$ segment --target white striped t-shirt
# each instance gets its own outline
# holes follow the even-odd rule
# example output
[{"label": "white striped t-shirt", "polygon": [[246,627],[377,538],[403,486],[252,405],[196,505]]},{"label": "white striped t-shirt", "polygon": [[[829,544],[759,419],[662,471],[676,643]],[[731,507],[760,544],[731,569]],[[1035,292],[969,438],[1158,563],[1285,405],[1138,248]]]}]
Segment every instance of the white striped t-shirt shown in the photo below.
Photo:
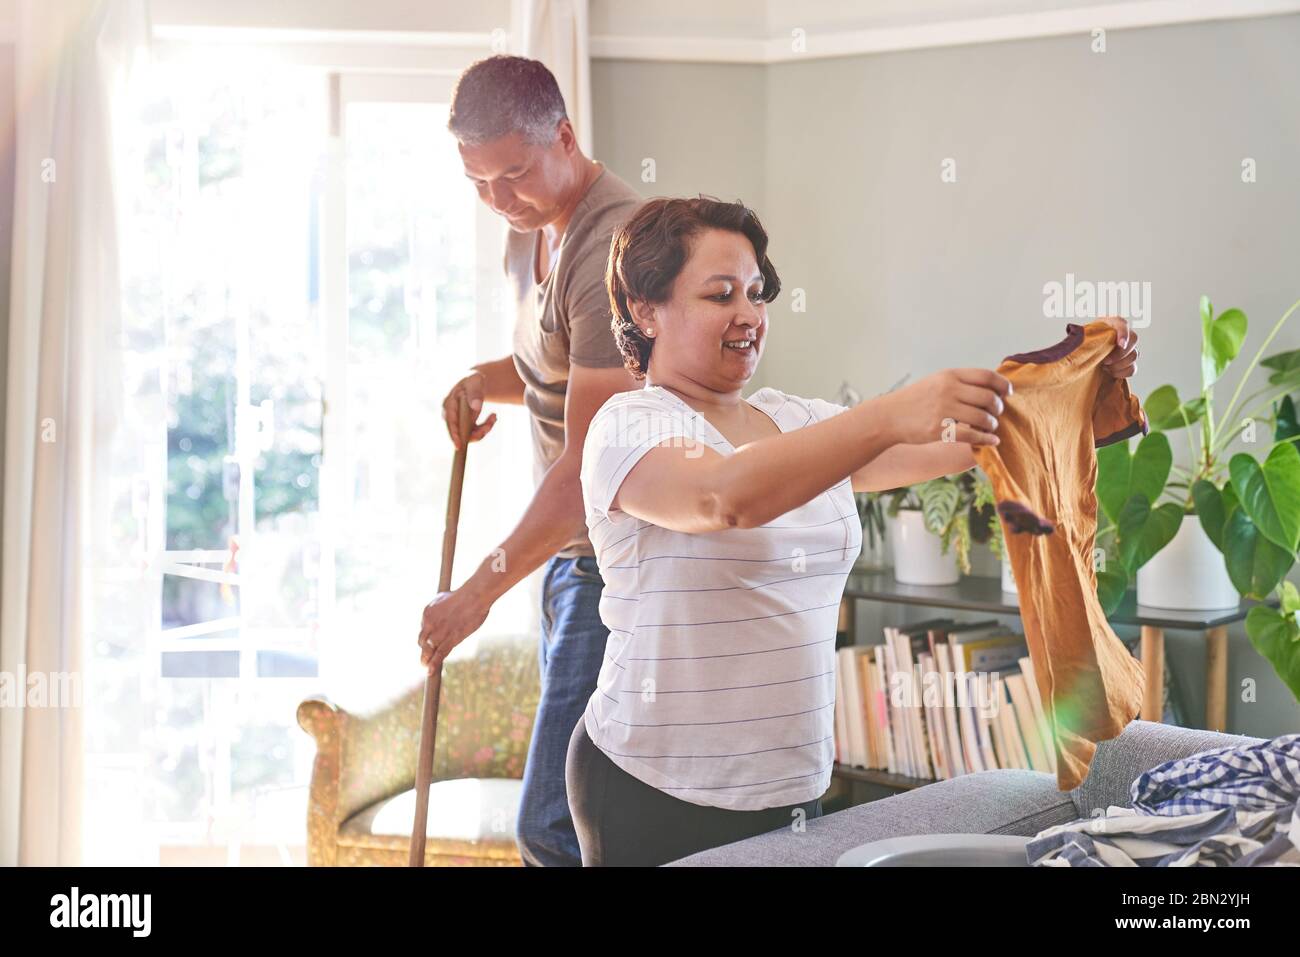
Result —
[{"label": "white striped t-shirt", "polygon": [[[610,632],[598,683],[583,715],[587,733],[616,765],[647,784],[695,804],[747,811],[813,801],[827,790],[834,758],[835,640],[839,605],[848,572],[862,548],[861,527],[848,477],[801,506],[760,527],[691,534],[664,529],[608,506],[628,473],[649,449],[676,436],[690,456],[692,442],[700,442],[727,456],[735,450],[720,433],[676,395],[656,386],[612,396],[593,418],[585,444],[581,476],[589,533],[605,584],[600,603],[601,619]],[[846,407],[763,388],[745,400],[772,417],[783,433],[843,412]]]}]

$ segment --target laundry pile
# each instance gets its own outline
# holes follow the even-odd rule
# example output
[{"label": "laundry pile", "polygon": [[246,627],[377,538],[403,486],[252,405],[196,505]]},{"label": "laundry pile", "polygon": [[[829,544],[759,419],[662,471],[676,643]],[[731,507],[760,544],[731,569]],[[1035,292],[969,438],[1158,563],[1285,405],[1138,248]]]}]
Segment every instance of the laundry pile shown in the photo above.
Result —
[{"label": "laundry pile", "polygon": [[1101,815],[1045,829],[1027,844],[1026,851],[1030,865],[1067,867],[1100,866],[1186,867],[1191,866],[1300,866],[1300,734],[1291,734],[1253,745],[1226,748],[1168,762],[1140,775],[1131,787],[1132,807],[1111,806]]}]

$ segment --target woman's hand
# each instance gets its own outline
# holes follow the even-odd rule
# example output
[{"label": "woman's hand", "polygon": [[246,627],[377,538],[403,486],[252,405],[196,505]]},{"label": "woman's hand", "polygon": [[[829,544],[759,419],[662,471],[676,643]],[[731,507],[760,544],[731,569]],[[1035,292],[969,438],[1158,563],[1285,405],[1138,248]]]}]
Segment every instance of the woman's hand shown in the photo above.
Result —
[{"label": "woman's hand", "polygon": [[477,423],[477,417],[482,408],[484,400],[486,378],[482,372],[476,370],[471,372],[455,384],[445,397],[442,407],[442,415],[454,446],[459,447],[460,435],[464,434],[462,424],[458,422],[459,410],[459,396],[464,393],[473,422],[464,424],[473,426],[468,438],[472,442],[481,440],[491,430],[497,418],[496,413],[492,413],[481,423]]},{"label": "woman's hand", "polygon": [[1135,363],[1138,355],[1136,348],[1138,337],[1131,329],[1129,321],[1125,317],[1113,316],[1102,319],[1116,329],[1116,346],[1101,364],[1115,378],[1127,378],[1133,375],[1136,367]]},{"label": "woman's hand", "polygon": [[999,444],[995,433],[1005,397],[1012,394],[1011,381],[993,370],[974,368],[944,369],[884,396],[891,406],[894,429],[900,443],[923,444],[937,441],[967,443],[973,446]]}]

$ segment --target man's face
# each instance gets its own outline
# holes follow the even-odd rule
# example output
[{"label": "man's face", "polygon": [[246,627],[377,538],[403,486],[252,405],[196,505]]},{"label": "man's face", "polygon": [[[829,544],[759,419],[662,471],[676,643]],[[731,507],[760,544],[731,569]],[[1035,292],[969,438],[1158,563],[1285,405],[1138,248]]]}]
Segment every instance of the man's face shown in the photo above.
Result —
[{"label": "man's face", "polygon": [[563,123],[555,141],[547,146],[528,143],[520,133],[514,133],[476,146],[458,145],[465,173],[475,187],[479,196],[493,211],[502,216],[515,231],[527,232],[539,229],[554,221],[561,213],[570,171],[569,155],[572,144],[572,133],[567,123]]}]

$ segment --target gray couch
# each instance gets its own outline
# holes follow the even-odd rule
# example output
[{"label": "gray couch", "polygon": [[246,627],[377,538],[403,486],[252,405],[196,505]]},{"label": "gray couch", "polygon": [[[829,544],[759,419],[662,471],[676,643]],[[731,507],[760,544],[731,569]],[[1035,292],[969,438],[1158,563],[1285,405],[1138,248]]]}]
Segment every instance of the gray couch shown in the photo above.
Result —
[{"label": "gray couch", "polygon": [[1173,759],[1231,746],[1258,742],[1262,740],[1136,720],[1117,738],[1099,743],[1088,777],[1072,792],[1059,792],[1053,776],[1035,771],[1001,770],[975,773],[935,783],[808,821],[802,834],[786,828],[688,856],[664,866],[832,866],[843,853],[862,844],[891,837],[939,833],[971,833],[1031,836],[1046,828],[1092,815],[1093,809],[1131,805],[1129,787],[1141,772]]}]

